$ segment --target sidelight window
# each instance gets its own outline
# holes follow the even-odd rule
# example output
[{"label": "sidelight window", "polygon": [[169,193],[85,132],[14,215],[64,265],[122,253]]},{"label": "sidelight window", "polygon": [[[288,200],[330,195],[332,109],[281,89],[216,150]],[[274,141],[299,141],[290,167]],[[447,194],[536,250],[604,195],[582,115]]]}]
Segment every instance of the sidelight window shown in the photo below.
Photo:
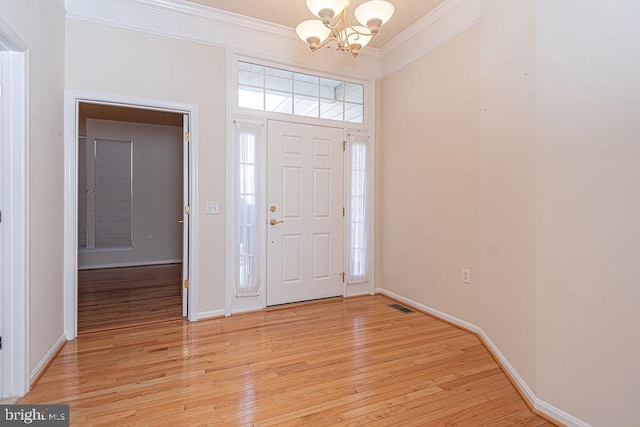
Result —
[{"label": "sidelight window", "polygon": [[349,135],[349,154],[351,167],[348,186],[349,194],[349,214],[348,218],[349,238],[349,261],[348,277],[350,283],[366,282],[369,278],[370,250],[370,229],[369,174],[369,137],[365,135]]},{"label": "sidelight window", "polygon": [[235,146],[237,171],[236,176],[237,212],[235,230],[237,234],[235,239],[236,263],[236,296],[257,296],[260,288],[259,233],[257,226],[258,210],[258,160],[257,156],[258,144],[261,128],[259,124],[236,122],[235,131]]}]

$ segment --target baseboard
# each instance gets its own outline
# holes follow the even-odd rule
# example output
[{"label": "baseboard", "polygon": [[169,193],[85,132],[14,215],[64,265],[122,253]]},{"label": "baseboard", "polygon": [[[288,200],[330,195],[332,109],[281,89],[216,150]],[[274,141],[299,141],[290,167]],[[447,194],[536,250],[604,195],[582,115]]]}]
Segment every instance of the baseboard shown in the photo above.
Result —
[{"label": "baseboard", "polygon": [[535,411],[548,420],[559,425],[565,425],[568,427],[591,427],[591,425],[536,397],[531,389],[485,332],[478,326],[466,321],[387,290],[380,288],[376,288],[374,293],[384,295],[392,299],[403,303],[425,313],[477,335],[483,344],[496,360],[518,391],[528,405]]},{"label": "baseboard", "polygon": [[404,297],[384,289],[379,289],[379,293],[404,303],[410,305],[419,310],[427,313],[447,322],[478,335],[481,330],[478,326],[433,308]]},{"label": "baseboard", "polygon": [[219,310],[215,310],[203,312],[199,312],[197,315],[197,320],[203,320],[220,317],[224,317],[225,315],[225,311],[226,310],[223,309]]},{"label": "baseboard", "polygon": [[67,341],[65,334],[62,334],[57,340],[32,371],[29,379],[30,387],[34,386],[45,372],[50,365],[58,354],[63,348]]},{"label": "baseboard", "polygon": [[551,418],[558,421],[569,427],[592,427],[591,425],[556,407],[540,399],[536,399],[536,403],[534,404],[534,408],[539,412],[546,415]]},{"label": "baseboard", "polygon": [[104,269],[105,268],[130,267],[140,266],[155,265],[174,264],[178,263],[182,263],[182,259],[172,259],[170,260],[146,261],[126,262],[120,263],[102,264],[98,264],[78,266],[78,270]]}]

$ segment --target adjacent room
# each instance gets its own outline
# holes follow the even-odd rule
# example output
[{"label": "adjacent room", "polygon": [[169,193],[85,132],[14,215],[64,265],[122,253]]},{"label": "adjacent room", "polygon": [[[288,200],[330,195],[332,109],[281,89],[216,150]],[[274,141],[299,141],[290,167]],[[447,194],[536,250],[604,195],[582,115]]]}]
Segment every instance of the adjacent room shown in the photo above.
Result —
[{"label": "adjacent room", "polygon": [[79,103],[78,113],[78,334],[173,320],[182,319],[183,183],[183,114],[91,103]]},{"label": "adjacent room", "polygon": [[637,308],[640,292],[634,272],[640,257],[640,195],[637,190],[640,128],[640,3],[634,1],[520,0],[245,0],[6,0],[0,2],[0,398],[2,405],[67,405],[69,425],[416,425],[640,426],[640,382]]}]

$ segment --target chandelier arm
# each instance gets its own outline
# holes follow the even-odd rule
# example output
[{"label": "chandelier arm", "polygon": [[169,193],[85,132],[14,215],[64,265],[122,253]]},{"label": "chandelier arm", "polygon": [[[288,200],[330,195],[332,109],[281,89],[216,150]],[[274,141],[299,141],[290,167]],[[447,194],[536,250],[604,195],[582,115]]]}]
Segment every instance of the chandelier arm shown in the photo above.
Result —
[{"label": "chandelier arm", "polygon": [[319,49],[324,47],[330,43],[332,41],[338,41],[338,40],[335,36],[335,30],[332,30],[332,31],[328,37],[324,40],[320,42],[315,50],[319,50]]},{"label": "chandelier arm", "polygon": [[[353,26],[350,21],[348,14],[348,8],[351,2],[347,0],[346,4],[339,14],[330,19],[325,20],[323,13],[322,25],[329,30],[328,36],[323,40],[316,43],[317,38],[312,39],[308,37],[307,41],[313,51],[315,51],[328,45],[334,40],[337,46],[335,50],[344,51],[349,50],[353,57],[356,57],[361,49],[368,44],[369,40],[377,34],[377,26],[374,30],[367,22],[368,29],[364,27]],[[371,18],[369,21],[373,22]]]}]

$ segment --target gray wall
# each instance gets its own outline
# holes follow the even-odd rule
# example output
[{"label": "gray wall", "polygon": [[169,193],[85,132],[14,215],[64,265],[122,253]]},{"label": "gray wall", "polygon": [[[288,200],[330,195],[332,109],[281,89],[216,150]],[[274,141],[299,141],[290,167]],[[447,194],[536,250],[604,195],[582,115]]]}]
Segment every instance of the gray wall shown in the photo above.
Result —
[{"label": "gray wall", "polygon": [[[175,262],[182,259],[182,227],[177,221],[182,218],[182,187],[183,183],[182,164],[182,128],[177,127],[88,119],[86,124],[87,132],[86,143],[91,147],[95,139],[133,140],[133,213],[133,250],[87,251],[79,250],[78,264],[80,269],[169,262]],[[150,243],[148,236],[154,237]]]}]

